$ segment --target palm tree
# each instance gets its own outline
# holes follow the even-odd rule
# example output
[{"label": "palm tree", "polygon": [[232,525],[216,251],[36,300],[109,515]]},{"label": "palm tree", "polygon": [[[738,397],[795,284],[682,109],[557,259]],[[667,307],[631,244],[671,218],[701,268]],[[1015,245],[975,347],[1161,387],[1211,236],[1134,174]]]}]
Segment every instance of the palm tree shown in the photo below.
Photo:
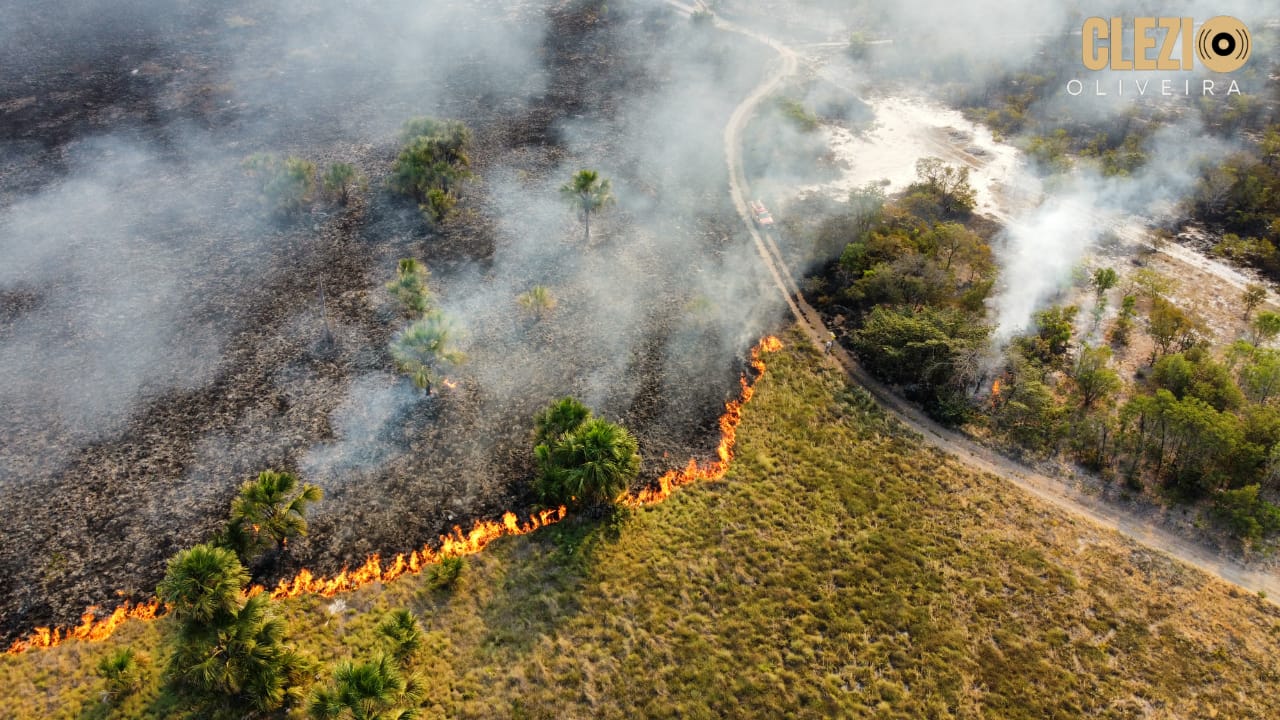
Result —
[{"label": "palm tree", "polygon": [[401,332],[393,339],[390,350],[393,359],[400,371],[409,375],[418,388],[428,392],[437,379],[440,368],[462,362],[466,357],[454,348],[452,327],[440,312],[428,312],[425,316]]},{"label": "palm tree", "polygon": [[317,720],[336,720],[347,718],[354,720],[409,720],[417,716],[418,712],[415,706],[422,701],[423,692],[416,678],[404,676],[394,660],[384,655],[368,663],[356,664],[349,662],[342,662],[335,671],[333,685],[314,691],[309,709],[310,715]]},{"label": "palm tree", "polygon": [[534,418],[534,445],[552,444],[565,434],[574,431],[584,422],[591,417],[590,409],[574,397],[564,397],[549,406]]},{"label": "palm tree", "polygon": [[301,700],[301,686],[306,682],[308,663],[284,642],[285,622],[272,614],[269,597],[265,594],[258,594],[246,600],[242,606],[217,623],[183,622],[171,644],[173,649],[168,666],[168,676],[177,695],[186,700],[199,717],[239,718],[270,712],[281,708],[287,699]]},{"label": "palm tree", "polygon": [[417,619],[411,611],[404,609],[398,609],[389,613],[380,624],[377,629],[390,646],[392,655],[402,667],[422,648],[425,640],[420,626]]},{"label": "palm tree", "polygon": [[146,661],[146,656],[137,654],[131,647],[124,647],[116,650],[101,659],[97,666],[97,674],[106,681],[106,697],[112,700],[118,699],[137,691],[141,687],[143,679],[143,666]]},{"label": "palm tree", "polygon": [[231,550],[208,544],[202,544],[177,554],[169,561],[165,577],[156,590],[158,598],[170,607],[172,614],[182,622],[210,623],[238,610],[241,589],[249,580],[249,575]]},{"label": "palm tree", "polygon": [[285,548],[289,538],[306,535],[308,526],[305,514],[308,504],[321,500],[323,493],[319,487],[309,484],[299,485],[298,478],[292,474],[267,470],[243,484],[237,497],[233,500],[231,516],[226,535],[229,546],[236,550],[244,561],[274,547]]},{"label": "palm tree", "polygon": [[539,318],[544,317],[556,308],[557,301],[550,289],[542,285],[535,285],[528,291],[518,296],[517,301],[522,308]]},{"label": "palm tree", "polygon": [[583,169],[576,173],[570,182],[561,187],[561,195],[576,208],[582,209],[584,221],[584,239],[589,245],[590,239],[590,215],[615,201],[611,191],[611,182],[607,179],[601,178],[596,170]]},{"label": "palm tree", "polygon": [[399,301],[408,315],[420,315],[426,313],[431,303],[431,294],[425,283],[431,274],[423,264],[412,258],[404,258],[398,262],[396,278],[385,286],[391,295]]},{"label": "palm tree", "polygon": [[543,470],[541,489],[544,501],[555,503],[575,502],[586,506],[607,504],[615,500],[638,474],[641,462],[637,441],[625,428],[602,419],[588,419],[576,429],[564,435],[552,446],[542,445],[535,449],[535,454]]},{"label": "palm tree", "polygon": [[185,701],[198,717],[238,718],[279,709],[287,698],[298,695],[307,664],[283,642],[284,622],[271,614],[268,595],[260,594],[242,601],[243,588],[250,578],[237,558],[229,549],[203,544],[177,554],[169,563],[167,573],[157,590],[158,597],[169,606],[178,624],[170,642],[172,648],[166,673],[176,695]]}]

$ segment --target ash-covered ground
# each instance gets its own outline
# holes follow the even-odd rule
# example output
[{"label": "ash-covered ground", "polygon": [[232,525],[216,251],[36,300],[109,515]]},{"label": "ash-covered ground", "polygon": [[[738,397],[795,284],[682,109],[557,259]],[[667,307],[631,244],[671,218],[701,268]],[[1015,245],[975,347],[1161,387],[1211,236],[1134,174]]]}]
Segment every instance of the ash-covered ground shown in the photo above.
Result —
[{"label": "ash-covered ground", "polygon": [[[150,596],[171,553],[207,538],[218,526],[238,485],[263,468],[288,469],[325,488],[308,537],[256,573],[268,583],[303,566],[329,573],[369,555],[412,549],[458,523],[530,505],[529,418],[553,398],[572,393],[637,432],[645,460],[644,481],[714,447],[722,402],[735,395],[744,352],[779,316],[778,302],[754,263],[729,205],[720,131],[733,107],[762,76],[768,53],[693,23],[656,2],[336,2],[82,2],[50,6],[6,0],[0,7],[0,305],[0,627],[7,640],[38,625],[72,623],[86,606]],[[411,204],[384,189],[401,122],[418,115],[462,119],[474,129],[473,171],[455,219],[433,231]],[[426,261],[439,303],[461,330],[468,361],[452,374],[458,389],[425,397],[395,373],[385,347],[404,322],[383,288],[401,256]],[[265,213],[239,162],[255,151],[353,163],[370,177],[370,190],[346,208],[319,203],[301,219],[282,222]],[[595,221],[590,244],[556,189],[583,166],[612,178],[619,205]],[[551,288],[559,304],[545,319],[522,315],[515,297],[537,283]],[[335,340],[324,344],[319,289],[323,282]]]}]

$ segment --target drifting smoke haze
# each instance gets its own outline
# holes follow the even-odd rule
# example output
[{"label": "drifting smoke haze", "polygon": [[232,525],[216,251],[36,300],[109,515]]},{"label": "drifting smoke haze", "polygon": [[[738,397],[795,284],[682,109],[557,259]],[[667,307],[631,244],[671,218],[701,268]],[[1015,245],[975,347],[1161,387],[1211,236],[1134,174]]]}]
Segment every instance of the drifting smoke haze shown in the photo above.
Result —
[{"label": "drifting smoke haze", "polygon": [[[307,538],[285,560],[285,575],[302,563],[329,572],[373,552],[413,548],[463,519],[524,503],[530,415],[548,401],[569,393],[636,430],[650,477],[712,447],[722,402],[735,394],[744,351],[780,317],[781,299],[766,280],[729,201],[722,132],[733,107],[765,76],[776,58],[761,44],[695,25],[657,0],[619,3],[600,18],[584,2],[245,2],[214,3],[96,2],[0,5],[0,59],[20,71],[0,80],[0,407],[0,502],[15,519],[0,555],[5,632],[72,618],[91,602],[110,602],[116,588],[147,595],[168,555],[215,530],[238,483],[265,467],[293,469],[326,489]],[[810,88],[805,100],[819,107],[857,106],[853,94],[882,73],[899,77],[968,57],[963,79],[979,86],[1012,69],[1034,67],[1046,36],[1063,38],[1094,7],[908,1],[870,9],[845,3],[724,4],[805,42],[844,41],[853,28],[894,42],[874,46],[872,70],[850,69],[839,85]],[[1145,214],[1189,189],[1200,131],[1188,122],[1149,138],[1152,163],[1132,180],[1075,177],[1050,190],[1043,205],[1010,217],[996,323],[1007,336],[1054,296],[1100,229],[1094,216]],[[413,206],[383,189],[401,123],[420,115],[462,119],[475,130],[474,171],[455,224],[430,232]],[[386,343],[405,322],[382,289],[400,257],[425,259],[438,304],[453,321],[468,361],[450,375],[460,389],[425,398],[392,370]],[[371,191],[351,212],[321,205],[290,226],[266,218],[238,163],[254,151],[301,155],[318,163],[352,162],[370,177]],[[590,245],[558,189],[579,168],[594,168],[612,180],[618,205],[593,219]],[[805,175],[775,155],[748,156],[753,187],[781,196]],[[813,140],[767,112],[751,132],[807,157]],[[520,311],[515,298],[537,284],[551,289],[557,307],[542,321]],[[317,290],[323,274],[335,344],[321,347]],[[1129,103],[1075,98],[1099,121],[1124,112]],[[1207,12],[1190,4],[1178,14],[1255,16],[1246,5]],[[973,43],[995,19],[1001,31],[993,42]],[[1054,96],[1035,112],[1052,117]],[[84,509],[52,515],[49,506]]]},{"label": "drifting smoke haze", "polygon": [[[1172,219],[1176,204],[1191,192],[1199,175],[1198,168],[1212,158],[1225,157],[1235,146],[1231,143],[1205,133],[1197,122],[1159,128],[1148,140],[1149,160],[1135,175],[1126,177],[1104,177],[1093,171],[1075,171],[1048,184],[1038,207],[1008,216],[1005,229],[997,240],[997,257],[1001,265],[1001,288],[994,299],[995,344],[1001,345],[1032,327],[1034,313],[1057,300],[1072,283],[1072,274],[1096,242],[1111,233],[1129,237],[1145,235],[1147,226]],[[1039,186],[1035,178],[1026,178],[1026,182]]]},{"label": "drifting smoke haze", "polygon": [[[1036,132],[1047,135],[1066,123],[1089,123],[1102,130],[1132,123],[1135,107],[1161,116],[1166,123],[1145,139],[1142,149],[1149,160],[1131,177],[1104,177],[1090,170],[1077,170],[1044,186],[1024,163],[1005,179],[1003,208],[993,213],[1007,226],[994,243],[1002,277],[993,304],[994,343],[997,347],[1032,327],[1033,313],[1059,299],[1072,281],[1072,273],[1099,239],[1112,232],[1131,237],[1143,235],[1146,225],[1173,218],[1176,203],[1192,192],[1201,167],[1240,147],[1204,129],[1197,110],[1203,78],[1216,80],[1216,102],[1224,102],[1228,80],[1197,69],[1194,73],[1085,71],[1080,58],[1080,27],[1084,17],[1190,16],[1202,21],[1226,13],[1260,29],[1274,13],[1253,2],[1123,3],[953,3],[906,0],[867,16],[875,29],[867,36],[891,38],[891,44],[871,46],[872,59],[891,75],[960,84],[968,92],[1007,85],[1009,73],[1020,71],[1053,78],[1048,94],[1029,108],[1026,114],[1041,123]],[[1261,91],[1266,78],[1266,61],[1260,51],[1239,79],[1245,93]],[[1070,97],[1064,87],[1068,78],[1079,78],[1084,84],[1084,93]],[[1128,22],[1123,40],[1125,57],[1133,57],[1132,27]],[[1173,97],[1161,97],[1161,80],[1172,79]],[[1147,97],[1138,99],[1135,81],[1148,85]],[[1115,90],[1118,81],[1126,83],[1123,97]],[[1185,96],[1183,81],[1189,79],[1192,95]],[[1095,82],[1107,96],[1095,95]]]},{"label": "drifting smoke haze", "polygon": [[[0,87],[0,404],[6,408],[0,454],[0,496],[14,518],[3,553],[6,631],[73,618],[87,603],[111,603],[118,588],[142,597],[155,584],[164,557],[215,530],[235,486],[264,467],[294,469],[326,489],[308,538],[285,562],[335,570],[372,552],[412,548],[462,519],[513,506],[523,493],[530,414],[553,398],[570,393],[637,430],[650,477],[714,447],[721,403],[735,394],[743,353],[776,318],[781,304],[745,247],[728,199],[721,132],[731,109],[761,76],[768,55],[649,2],[614,11],[605,24],[564,5],[441,2],[228,4],[203,7],[131,3],[100,25],[48,30],[49,20],[112,14],[99,2],[50,11],[9,4],[1,32],[20,27],[47,46],[38,63]],[[474,170],[457,227],[430,234],[414,209],[381,189],[401,122],[418,114],[462,119],[475,129]],[[451,374],[460,390],[427,398],[391,372],[386,343],[404,322],[382,288],[400,256],[426,259],[436,300],[455,325],[468,362]],[[367,204],[354,216],[322,204],[291,225],[268,218],[238,164],[254,151],[354,163],[371,177]],[[618,205],[592,221],[592,244],[583,244],[580,221],[559,197],[559,186],[583,166],[612,178]],[[515,298],[535,284],[551,288],[558,307],[542,322],[521,313]],[[316,291],[325,274],[335,348],[321,347]],[[82,508],[59,516],[42,508]]]}]

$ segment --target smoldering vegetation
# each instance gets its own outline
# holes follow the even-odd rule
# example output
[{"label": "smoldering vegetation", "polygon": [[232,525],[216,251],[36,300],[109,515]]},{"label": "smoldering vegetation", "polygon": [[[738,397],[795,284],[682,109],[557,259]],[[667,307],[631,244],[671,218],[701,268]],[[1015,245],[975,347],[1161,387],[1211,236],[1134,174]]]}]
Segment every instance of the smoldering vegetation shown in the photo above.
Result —
[{"label": "smoldering vegetation", "polygon": [[[1017,4],[989,2],[952,3],[918,0],[888,4],[817,2],[798,3],[811,11],[798,14],[813,19],[796,37],[838,46],[818,73],[825,79],[840,77],[847,89],[864,94],[917,94],[956,106],[1026,152],[1029,159],[1004,185],[1007,212],[996,218],[1007,227],[994,242],[1003,272],[991,309],[997,346],[1030,327],[1034,312],[1053,302],[1070,287],[1072,271],[1099,239],[1117,233],[1137,239],[1153,228],[1176,230],[1185,220],[1184,202],[1211,167],[1243,148],[1275,112],[1275,56],[1267,39],[1274,37],[1275,9],[1248,2],[1186,2],[1174,8],[1158,3],[1107,3],[1085,7],[1045,1]],[[1089,16],[1126,18],[1122,56],[1133,59],[1133,17],[1169,15],[1204,21],[1221,14],[1237,17],[1252,29],[1255,39],[1252,60],[1236,74],[1216,76],[1199,65],[1189,73],[1084,70],[1081,57],[1081,24]],[[1066,153],[1091,154],[1095,161],[1064,172]],[[779,5],[763,5],[756,22],[763,27],[781,12]],[[1084,92],[1074,97],[1065,91],[1068,79],[1081,80]],[[1245,99],[1224,96],[1230,81],[1236,80]],[[1204,80],[1215,82],[1216,97],[1200,98]],[[1162,80],[1171,80],[1171,96],[1161,95]],[[1148,88],[1145,96],[1137,97],[1137,82]]]},{"label": "smoldering vegetation", "polygon": [[[373,553],[407,550],[472,517],[529,506],[528,419],[550,399],[571,393],[636,431],[647,466],[642,481],[713,448],[722,402],[736,393],[743,352],[779,315],[778,303],[746,251],[728,200],[720,132],[732,108],[761,75],[765,56],[653,3],[317,3],[271,3],[76,5],[57,10],[14,4],[3,8],[6,60],[29,57],[11,38],[27,31],[33,60],[0,82],[0,420],[0,508],[7,520],[0,552],[2,629],[10,636],[39,624],[71,622],[86,605],[149,595],[169,555],[215,530],[238,483],[264,468],[295,470],[326,489],[308,537],[260,573],[269,582],[305,566],[328,573]],[[383,188],[402,121],[421,115],[461,119],[473,129],[472,171],[454,220],[432,230],[413,206]],[[458,387],[425,397],[394,371],[386,347],[403,320],[383,288],[401,256],[425,261],[437,302],[458,328],[467,362],[450,375]],[[370,178],[370,189],[345,207],[318,201],[288,219],[267,212],[239,163],[256,151],[351,163]],[[582,166],[612,178],[618,205],[593,222],[590,244],[557,188]],[[540,316],[524,311],[515,298],[537,284],[550,289],[556,307]],[[66,18],[110,17],[98,25]]]}]

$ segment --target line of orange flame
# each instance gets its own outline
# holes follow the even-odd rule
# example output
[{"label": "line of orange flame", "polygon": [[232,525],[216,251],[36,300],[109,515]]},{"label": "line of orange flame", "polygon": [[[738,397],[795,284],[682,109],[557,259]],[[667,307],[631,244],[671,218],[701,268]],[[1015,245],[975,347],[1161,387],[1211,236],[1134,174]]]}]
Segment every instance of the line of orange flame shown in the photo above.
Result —
[{"label": "line of orange flame", "polygon": [[[385,566],[380,555],[373,555],[357,568],[343,570],[333,577],[318,577],[305,568],[291,579],[283,580],[269,593],[272,600],[312,594],[328,597],[376,582],[388,583],[406,574],[414,574],[443,559],[477,553],[494,540],[507,536],[524,535],[562,520],[567,514],[566,507],[538,512],[522,525],[514,512],[506,512],[499,521],[479,520],[468,533],[456,525],[451,533],[440,537],[438,549],[427,546],[406,554],[399,554]],[[754,383],[743,376],[739,399],[726,403],[725,413],[719,419],[721,434],[716,460],[700,466],[694,458],[682,469],[667,471],[654,486],[624,494],[618,501],[630,507],[659,503],[669,497],[677,488],[700,481],[716,480],[723,477],[732,459],[742,408],[754,395]],[[6,652],[10,654],[52,647],[69,640],[97,641],[107,639],[126,619],[151,620],[164,612],[157,599],[138,604],[123,603],[104,619],[97,619],[97,605],[86,608],[79,625],[69,628],[39,627],[26,637],[16,640]],[[759,376],[766,371],[760,354],[781,350],[782,342],[769,335],[751,351],[751,364]],[[246,594],[253,595],[267,591],[262,586],[253,586]]]},{"label": "line of orange flame", "polygon": [[28,650],[52,647],[69,640],[99,641],[108,638],[122,624],[128,619],[151,620],[161,613],[161,607],[157,598],[138,604],[125,603],[118,607],[108,616],[102,619],[97,618],[98,606],[89,606],[82,615],[80,624],[70,628],[60,628],[38,627],[26,637],[15,640],[8,650],[8,654],[17,654]]},{"label": "line of orange flame", "polygon": [[[742,407],[753,398],[754,384],[745,377],[740,378],[741,392],[739,399],[726,403],[725,410],[719,420],[721,437],[717,450],[717,459],[701,466],[692,457],[685,468],[670,470],[658,479],[656,486],[652,486],[624,494],[619,500],[621,504],[631,507],[660,503],[672,495],[676,489],[697,482],[720,480],[729,468],[736,442],[736,429],[741,420]],[[757,372],[757,377],[765,372],[765,364],[760,358],[762,352],[776,352],[782,348],[782,343],[777,337],[770,336],[763,339],[751,352],[751,365]]]}]

